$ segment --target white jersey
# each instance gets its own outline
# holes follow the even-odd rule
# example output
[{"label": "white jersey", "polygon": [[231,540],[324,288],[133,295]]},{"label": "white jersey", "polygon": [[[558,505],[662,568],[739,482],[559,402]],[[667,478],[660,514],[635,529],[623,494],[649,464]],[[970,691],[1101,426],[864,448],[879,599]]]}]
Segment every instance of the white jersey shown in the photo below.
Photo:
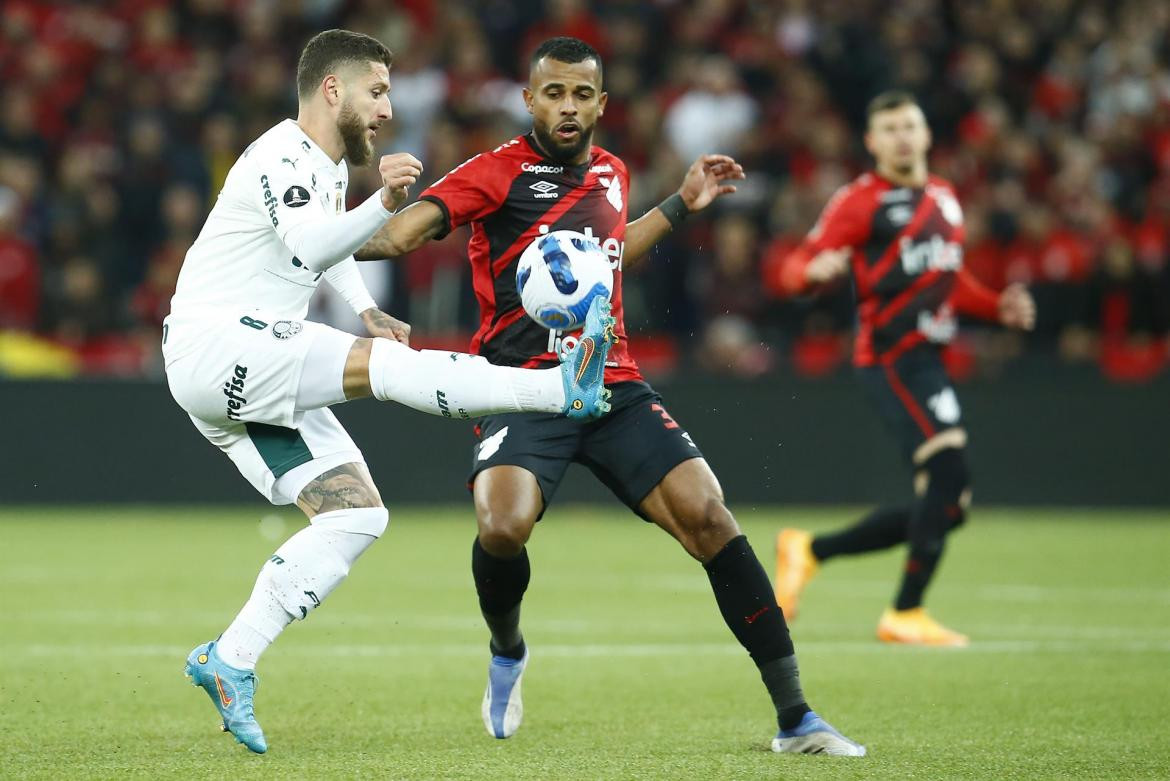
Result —
[{"label": "white jersey", "polygon": [[182,318],[261,309],[272,314],[293,319],[303,319],[322,274],[305,267],[285,242],[291,227],[327,215],[341,215],[345,209],[348,172],[344,159],[337,164],[303,132],[293,119],[286,119],[254,141],[234,164],[200,234],[185,256],[171,304],[172,315]]}]

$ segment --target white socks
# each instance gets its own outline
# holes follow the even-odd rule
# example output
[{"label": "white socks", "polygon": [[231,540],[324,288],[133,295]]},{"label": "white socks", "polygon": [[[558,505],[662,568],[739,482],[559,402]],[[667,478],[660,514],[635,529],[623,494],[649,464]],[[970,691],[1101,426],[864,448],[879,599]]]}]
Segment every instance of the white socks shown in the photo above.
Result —
[{"label": "white socks", "polygon": [[370,359],[370,381],[374,396],[381,401],[392,400],[425,413],[460,419],[468,419],[501,412],[561,412],[566,401],[559,368],[537,370],[495,366],[482,357],[468,354],[427,350],[417,351],[390,339],[374,338]]},{"label": "white socks", "polygon": [[229,665],[243,669],[254,669],[257,659],[293,619],[305,619],[344,579],[353,563],[384,531],[388,521],[388,510],[379,507],[341,510],[320,514],[311,519],[310,525],[288,539],[262,567],[250,598],[217,643],[217,654]]}]

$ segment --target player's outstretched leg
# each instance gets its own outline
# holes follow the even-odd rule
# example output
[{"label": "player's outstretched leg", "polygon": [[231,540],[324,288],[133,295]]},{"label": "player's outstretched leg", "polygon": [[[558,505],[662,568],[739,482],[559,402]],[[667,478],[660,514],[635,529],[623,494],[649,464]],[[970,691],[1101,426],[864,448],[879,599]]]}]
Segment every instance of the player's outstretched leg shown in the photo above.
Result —
[{"label": "player's outstretched leg", "polygon": [[223,728],[253,752],[261,754],[267,752],[267,742],[253,712],[253,700],[258,681],[254,671],[235,668],[224,663],[216,653],[216,642],[212,641],[198,646],[188,654],[185,672],[194,685],[205,690],[223,719]]},{"label": "player's outstretched leg", "polygon": [[[604,368],[609,349],[616,339],[608,302],[594,298],[579,343],[564,357],[560,368],[528,369],[493,365],[482,357],[463,353],[428,350],[418,351],[386,338],[360,339],[353,344],[346,366],[345,398],[358,398],[367,393],[382,401],[394,401],[428,414],[463,420],[499,413],[518,412],[560,413],[576,419],[596,418],[608,412],[610,391],[603,386]],[[336,390],[331,398],[340,401]]]},{"label": "player's outstretched leg", "polygon": [[564,414],[570,418],[581,419],[599,417],[610,410],[608,399],[612,393],[603,386],[604,370],[609,349],[615,340],[614,330],[615,320],[610,314],[610,303],[602,298],[594,298],[587,315],[585,325],[578,344],[563,360],[561,368],[565,394]]}]

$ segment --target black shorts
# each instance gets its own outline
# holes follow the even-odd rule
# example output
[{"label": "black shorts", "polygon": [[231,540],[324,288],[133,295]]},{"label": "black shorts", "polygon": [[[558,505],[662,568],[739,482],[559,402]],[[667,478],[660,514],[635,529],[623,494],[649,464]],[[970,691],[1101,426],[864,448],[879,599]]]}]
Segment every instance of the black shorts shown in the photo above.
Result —
[{"label": "black shorts", "polygon": [[960,407],[949,377],[937,352],[931,351],[904,356],[893,364],[862,367],[858,369],[864,390],[874,404],[887,427],[896,437],[906,459],[910,462],[914,453],[923,443],[941,431],[962,425]]},{"label": "black shorts", "polygon": [[599,419],[585,422],[572,420],[556,414],[510,413],[485,417],[478,422],[476,430],[479,441],[473,450],[473,467],[468,482],[470,488],[480,470],[501,465],[512,465],[524,468],[536,476],[546,508],[550,503],[570,463],[577,462],[589,468],[620,500],[637,513],[639,504],[662,479],[680,462],[703,455],[685,430],[667,413],[658,394],[644,382],[631,381],[612,385],[611,411]]}]

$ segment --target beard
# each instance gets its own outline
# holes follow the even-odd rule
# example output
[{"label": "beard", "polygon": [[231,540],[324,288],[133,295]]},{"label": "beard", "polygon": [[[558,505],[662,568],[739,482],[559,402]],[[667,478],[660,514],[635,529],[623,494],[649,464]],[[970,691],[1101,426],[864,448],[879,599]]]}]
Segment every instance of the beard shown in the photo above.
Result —
[{"label": "beard", "polygon": [[534,123],[533,132],[542,149],[547,153],[550,159],[563,164],[570,164],[591,146],[594,126],[587,127],[579,125],[580,129],[576,139],[567,143],[555,137],[549,127]]},{"label": "beard", "polygon": [[368,124],[364,123],[358,115],[349,104],[345,102],[342,106],[338,119],[338,129],[344,144],[345,149],[344,156],[352,165],[361,167],[370,163],[374,156],[374,146],[367,136]]}]

